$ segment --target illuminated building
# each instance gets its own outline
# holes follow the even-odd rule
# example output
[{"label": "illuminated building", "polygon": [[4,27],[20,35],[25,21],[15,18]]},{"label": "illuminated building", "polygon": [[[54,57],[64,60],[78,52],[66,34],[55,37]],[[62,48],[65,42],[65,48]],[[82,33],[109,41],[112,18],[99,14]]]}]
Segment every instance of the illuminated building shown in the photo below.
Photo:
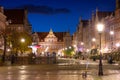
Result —
[{"label": "illuminated building", "polygon": [[66,47],[71,46],[72,40],[72,39],[69,32],[53,32],[52,29],[48,32],[35,32],[33,35],[33,43],[35,43],[39,45],[40,45],[40,49],[39,47],[37,50],[38,55],[40,53],[50,52],[50,53],[54,52],[58,53],[59,50]]},{"label": "illuminated building", "polygon": [[[74,44],[79,45],[80,42],[84,42],[85,46],[84,44],[85,48],[87,48],[92,49],[93,47],[93,46],[97,46],[93,48],[99,48],[99,39],[100,41],[98,33],[96,29],[96,24],[100,22],[104,24],[105,28],[103,34],[102,32],[101,42],[102,40],[101,45],[102,49],[112,49],[116,48],[116,44],[120,43],[120,34],[119,36],[120,30],[120,0],[116,0],[116,7],[115,11],[98,11],[98,10],[97,8],[95,14],[93,11],[91,19],[89,19],[86,23],[85,20],[80,19],[79,23],[77,27],[77,29],[73,36],[74,42]],[[92,38],[94,38],[97,40],[94,43],[94,45],[93,44]],[[110,33],[112,30],[114,34],[110,34]]]}]

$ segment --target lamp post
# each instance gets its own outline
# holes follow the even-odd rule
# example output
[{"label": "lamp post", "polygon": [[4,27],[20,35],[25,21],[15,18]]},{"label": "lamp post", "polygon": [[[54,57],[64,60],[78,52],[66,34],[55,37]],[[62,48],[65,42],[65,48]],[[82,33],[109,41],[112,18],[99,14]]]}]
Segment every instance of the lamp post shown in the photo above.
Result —
[{"label": "lamp post", "polygon": [[99,64],[99,68],[98,75],[101,76],[103,75],[103,68],[102,63],[102,59],[101,46],[101,36],[104,26],[103,24],[99,23],[98,25],[97,23],[97,28],[99,35],[100,41],[100,45],[99,43],[100,47],[100,51]]},{"label": "lamp post", "polygon": [[6,21],[6,22],[5,26],[6,25],[3,31],[2,30],[2,34],[4,42],[4,48],[2,57],[2,61],[4,64],[5,60],[6,53],[7,43],[7,35],[8,27],[7,29],[8,26],[11,22],[11,20]]}]

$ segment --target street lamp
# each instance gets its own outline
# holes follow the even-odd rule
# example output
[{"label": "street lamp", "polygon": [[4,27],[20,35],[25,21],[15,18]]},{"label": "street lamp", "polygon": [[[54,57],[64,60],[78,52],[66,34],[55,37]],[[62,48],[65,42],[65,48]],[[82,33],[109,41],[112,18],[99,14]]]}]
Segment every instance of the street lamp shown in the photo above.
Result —
[{"label": "street lamp", "polygon": [[98,24],[97,25],[97,29],[99,34],[100,40],[100,51],[99,64],[99,68],[98,75],[101,76],[103,75],[103,68],[102,63],[102,59],[101,46],[101,35],[104,28],[104,25],[100,23]]}]

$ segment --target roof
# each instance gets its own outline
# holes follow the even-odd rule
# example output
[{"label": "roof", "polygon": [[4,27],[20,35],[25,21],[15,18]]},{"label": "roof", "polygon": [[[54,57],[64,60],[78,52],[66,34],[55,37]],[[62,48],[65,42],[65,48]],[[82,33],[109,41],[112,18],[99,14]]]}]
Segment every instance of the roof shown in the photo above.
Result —
[{"label": "roof", "polygon": [[[58,39],[58,41],[63,41],[63,38],[67,32],[53,32],[54,34]],[[48,32],[35,32],[38,34],[40,42],[41,40],[45,40],[43,39],[50,33]]]},{"label": "roof", "polygon": [[87,27],[88,26],[89,20],[81,20],[81,21],[83,25],[83,27]]},{"label": "roof", "polygon": [[6,9],[5,8],[4,13],[7,17],[7,20],[11,20],[12,23],[10,24],[24,24],[25,11],[24,13],[25,10],[23,9]]},{"label": "roof", "polygon": [[[113,12],[105,11],[98,11],[97,15],[98,13],[98,19],[101,20],[101,19],[111,15]],[[97,14],[93,15],[96,16],[96,15]]]}]

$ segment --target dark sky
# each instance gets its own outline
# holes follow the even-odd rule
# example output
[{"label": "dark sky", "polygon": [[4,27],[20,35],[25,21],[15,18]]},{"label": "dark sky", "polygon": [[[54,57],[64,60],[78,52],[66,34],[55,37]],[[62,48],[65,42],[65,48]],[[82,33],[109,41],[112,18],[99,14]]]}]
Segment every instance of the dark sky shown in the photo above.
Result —
[{"label": "dark sky", "polygon": [[79,17],[82,17],[82,19],[90,19],[92,11],[96,12],[95,11],[97,7],[99,11],[114,11],[115,7],[115,0],[0,0],[0,5],[4,7],[5,8],[22,8],[27,7],[29,12],[29,13],[28,17],[31,24],[32,24],[33,30],[33,31],[42,32],[47,32],[51,29],[56,32],[66,31],[70,30],[71,34],[75,32],[76,30],[77,25],[79,21]]}]

